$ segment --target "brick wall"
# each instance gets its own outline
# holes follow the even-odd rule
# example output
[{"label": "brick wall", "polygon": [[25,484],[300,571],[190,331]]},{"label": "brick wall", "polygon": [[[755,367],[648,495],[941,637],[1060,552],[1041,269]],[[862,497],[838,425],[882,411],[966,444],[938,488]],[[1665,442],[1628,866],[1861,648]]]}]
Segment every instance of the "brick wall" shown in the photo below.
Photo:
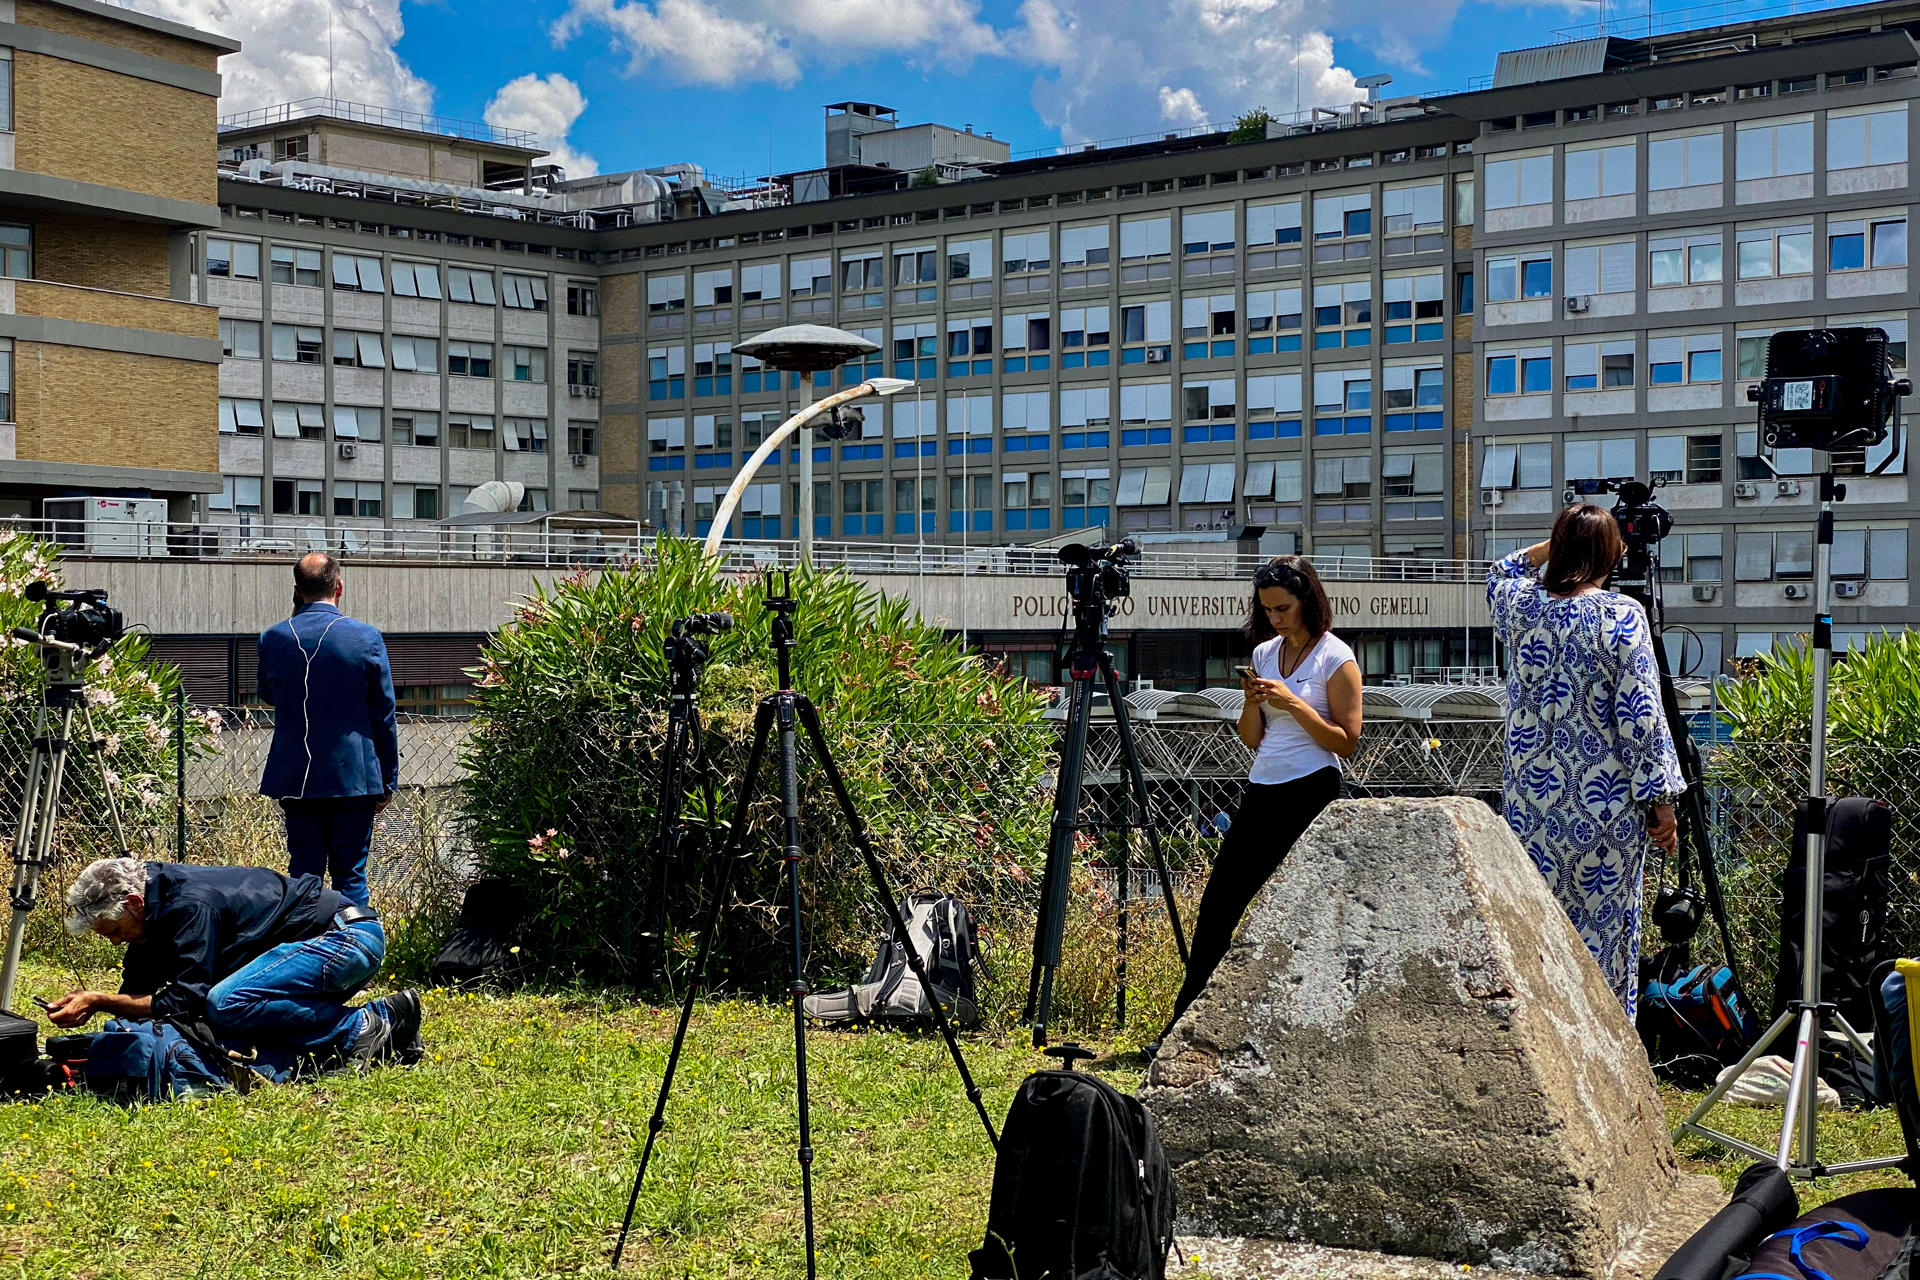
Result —
[{"label": "brick wall", "polygon": [[211,204],[216,201],[217,177],[210,159],[216,148],[216,98],[43,55],[17,50],[14,61],[16,169],[160,196]]},{"label": "brick wall", "polygon": [[181,63],[192,68],[209,71],[217,70],[219,51],[206,45],[156,32],[126,23],[32,0],[16,0],[14,21]]},{"label": "brick wall", "polygon": [[15,311],[19,314],[157,332],[211,340],[218,336],[218,312],[213,306],[138,295],[36,281],[11,282]]},{"label": "brick wall", "polygon": [[58,283],[166,298],[170,292],[169,233],[165,227],[110,219],[47,213],[31,218],[34,228],[34,278]]},{"label": "brick wall", "polygon": [[600,466],[602,476],[639,473],[639,423],[636,416],[625,414],[609,414],[602,417],[600,432]]},{"label": "brick wall", "polygon": [[38,343],[16,342],[14,356],[15,415],[18,423],[17,454],[19,459],[210,472],[218,472],[217,365]]},{"label": "brick wall", "polygon": [[601,283],[602,303],[601,327],[603,334],[633,335],[639,333],[639,275],[634,273],[606,276]]},{"label": "brick wall", "polygon": [[1477,401],[1476,356],[1469,351],[1454,354],[1451,375],[1451,420],[1454,425],[1452,453],[1453,488],[1460,528],[1455,531],[1453,557],[1463,559],[1474,553],[1471,544],[1471,521],[1478,508],[1477,476],[1472,471],[1472,440],[1477,421]]},{"label": "brick wall", "polygon": [[641,380],[639,364],[645,357],[643,348],[634,343],[619,343],[602,349],[601,362],[602,395],[604,400],[617,404],[633,404],[639,401]]}]

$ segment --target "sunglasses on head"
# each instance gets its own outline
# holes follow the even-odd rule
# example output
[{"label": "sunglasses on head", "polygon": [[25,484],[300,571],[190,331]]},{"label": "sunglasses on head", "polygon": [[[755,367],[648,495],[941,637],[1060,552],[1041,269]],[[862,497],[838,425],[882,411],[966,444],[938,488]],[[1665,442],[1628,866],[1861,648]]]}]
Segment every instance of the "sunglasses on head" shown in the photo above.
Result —
[{"label": "sunglasses on head", "polygon": [[1304,583],[1304,575],[1298,570],[1289,566],[1264,566],[1256,572],[1254,581],[1256,588],[1273,587],[1282,587],[1298,594]]}]

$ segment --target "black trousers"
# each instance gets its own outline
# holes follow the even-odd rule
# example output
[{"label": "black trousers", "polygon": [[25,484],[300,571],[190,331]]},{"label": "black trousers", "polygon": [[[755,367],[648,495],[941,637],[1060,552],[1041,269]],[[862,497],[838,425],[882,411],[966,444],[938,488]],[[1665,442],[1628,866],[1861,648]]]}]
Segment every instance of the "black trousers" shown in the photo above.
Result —
[{"label": "black trousers", "polygon": [[1241,805],[1223,841],[1202,896],[1190,946],[1190,962],[1172,1015],[1175,1022],[1201,993],[1230,946],[1246,909],[1279,867],[1298,837],[1340,793],[1341,772],[1332,767],[1280,784],[1248,783]]}]

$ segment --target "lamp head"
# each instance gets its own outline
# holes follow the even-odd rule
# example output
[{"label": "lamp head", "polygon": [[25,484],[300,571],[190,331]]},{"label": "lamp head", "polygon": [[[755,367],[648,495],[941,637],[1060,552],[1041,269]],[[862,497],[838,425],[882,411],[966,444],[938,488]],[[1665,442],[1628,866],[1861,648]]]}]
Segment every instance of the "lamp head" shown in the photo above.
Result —
[{"label": "lamp head", "polygon": [[786,372],[813,373],[834,369],[857,357],[872,354],[880,350],[878,345],[856,334],[827,326],[801,324],[779,327],[735,344],[732,350],[759,361],[770,369]]}]

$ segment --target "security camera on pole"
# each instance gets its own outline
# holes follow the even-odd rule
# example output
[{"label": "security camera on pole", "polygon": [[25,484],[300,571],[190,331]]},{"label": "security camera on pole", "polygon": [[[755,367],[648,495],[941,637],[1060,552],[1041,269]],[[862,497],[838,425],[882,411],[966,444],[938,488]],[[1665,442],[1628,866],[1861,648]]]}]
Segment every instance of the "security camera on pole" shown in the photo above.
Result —
[{"label": "security camera on pole", "polygon": [[[717,555],[731,517],[751,479],[787,438],[808,426],[823,440],[843,439],[859,430],[864,416],[851,403],[867,396],[891,396],[914,385],[910,380],[885,377],[870,379],[807,405],[768,436],[740,470],[715,515],[704,547],[708,555]],[[849,360],[878,352],[878,345],[855,334],[826,326],[802,324],[777,328],[734,345],[734,352],[753,358],[771,370],[809,375],[838,368]],[[811,564],[814,532],[813,451],[811,441],[799,449],[798,537],[800,562]]]},{"label": "security camera on pole", "polygon": [[[1909,380],[1892,378],[1887,333],[1877,328],[1780,331],[1769,338],[1765,379],[1748,390],[1748,399],[1757,404],[1761,439],[1770,450],[1805,449],[1820,454],[1820,499],[1815,551],[1812,699],[1809,793],[1800,801],[1805,832],[1804,925],[1800,997],[1790,1003],[1748,1053],[1682,1122],[1674,1137],[1689,1130],[1799,1177],[1826,1176],[1904,1164],[1904,1155],[1822,1165],[1817,1154],[1817,1088],[1824,1023],[1833,1022],[1858,1053],[1872,1059],[1870,1050],[1833,1004],[1822,1000],[1822,904],[1830,799],[1825,793],[1826,727],[1832,630],[1829,596],[1835,503],[1845,499],[1845,486],[1836,483],[1831,460],[1834,450],[1876,447],[1898,432],[1898,400],[1912,392]],[[1768,1151],[1699,1123],[1706,1114],[1780,1036],[1797,1023],[1798,1028],[1793,1067],[1777,1150]],[[1883,469],[1900,451],[1890,450]]]}]

